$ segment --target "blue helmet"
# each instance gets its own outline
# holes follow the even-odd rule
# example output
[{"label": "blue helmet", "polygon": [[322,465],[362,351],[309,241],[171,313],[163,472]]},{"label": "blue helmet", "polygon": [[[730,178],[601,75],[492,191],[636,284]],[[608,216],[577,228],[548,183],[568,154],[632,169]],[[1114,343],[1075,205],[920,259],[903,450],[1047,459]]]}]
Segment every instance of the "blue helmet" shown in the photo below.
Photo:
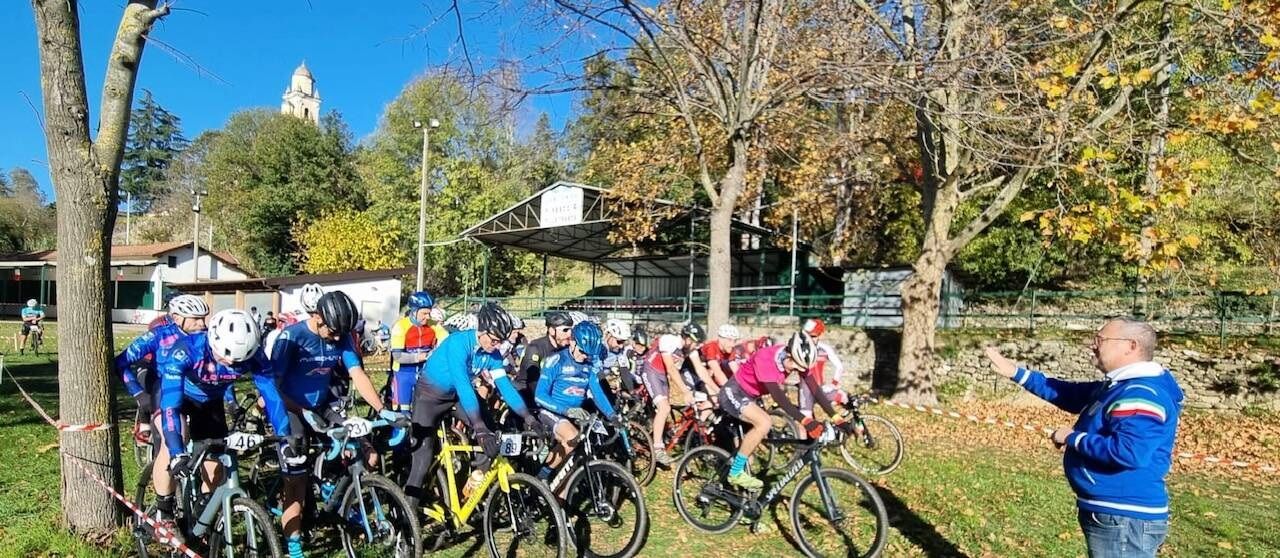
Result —
[{"label": "blue helmet", "polygon": [[417,291],[410,294],[408,298],[408,307],[410,312],[414,312],[422,308],[431,308],[435,306],[434,298],[426,291]]},{"label": "blue helmet", "polygon": [[604,349],[603,340],[603,334],[598,325],[589,321],[583,321],[573,326],[571,336],[578,349],[592,359],[598,359],[602,354]]}]

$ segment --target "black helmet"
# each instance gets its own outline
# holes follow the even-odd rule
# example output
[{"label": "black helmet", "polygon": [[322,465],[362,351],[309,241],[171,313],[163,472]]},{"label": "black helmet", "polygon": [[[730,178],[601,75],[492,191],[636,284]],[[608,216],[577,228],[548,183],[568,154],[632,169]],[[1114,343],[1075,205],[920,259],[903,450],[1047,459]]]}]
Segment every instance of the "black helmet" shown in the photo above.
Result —
[{"label": "black helmet", "polygon": [[573,321],[570,315],[566,312],[557,310],[549,311],[545,314],[545,324],[547,328],[564,327],[570,327],[573,325]]},{"label": "black helmet", "polygon": [[332,331],[345,334],[353,331],[360,318],[359,312],[355,304],[348,295],[340,291],[333,291],[325,293],[317,302],[316,310],[322,321]]},{"label": "black helmet", "polygon": [[688,323],[682,328],[681,333],[682,336],[692,338],[695,343],[702,343],[706,338],[706,333],[702,326],[695,323]]},{"label": "black helmet", "polygon": [[648,347],[649,343],[649,336],[644,327],[638,326],[632,329],[631,341],[643,346]]},{"label": "black helmet", "polygon": [[507,339],[513,329],[513,325],[511,315],[496,303],[488,302],[483,305],[476,313],[478,331],[492,334],[503,340]]}]

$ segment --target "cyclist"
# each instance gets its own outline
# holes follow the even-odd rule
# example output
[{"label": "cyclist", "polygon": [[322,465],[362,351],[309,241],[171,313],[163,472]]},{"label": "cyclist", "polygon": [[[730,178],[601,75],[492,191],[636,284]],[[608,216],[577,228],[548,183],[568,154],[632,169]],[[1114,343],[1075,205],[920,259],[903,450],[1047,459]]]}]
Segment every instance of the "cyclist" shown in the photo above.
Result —
[{"label": "cyclist", "polygon": [[549,311],[543,316],[547,334],[527,343],[524,355],[513,379],[514,384],[524,399],[526,406],[533,406],[534,394],[539,377],[541,364],[547,358],[568,346],[570,333],[574,322],[569,313],[561,311]]},{"label": "cyclist", "polygon": [[717,330],[717,338],[706,342],[700,348],[701,358],[705,364],[709,374],[713,376],[718,385],[723,385],[726,380],[736,372],[738,365],[733,361],[732,356],[733,349],[740,336],[739,330],[733,324],[722,324]]},{"label": "cyclist", "polygon": [[745,340],[733,346],[731,358],[731,366],[735,373],[756,351],[770,346],[774,344],[774,340],[766,335],[758,338]]},{"label": "cyclist", "polygon": [[[308,468],[305,439],[314,433],[302,416],[304,411],[312,411],[330,423],[341,423],[357,438],[367,434],[371,428],[368,420],[358,417],[345,417],[346,381],[354,385],[361,398],[384,420],[395,421],[400,415],[386,408],[367,374],[352,341],[351,333],[360,315],[354,303],[343,291],[331,291],[320,297],[313,312],[307,320],[288,327],[276,338],[271,358],[277,382],[289,413],[287,429],[276,433],[289,439],[281,449],[281,472],[284,478],[281,497],[283,509],[281,521],[290,556],[302,556],[301,527],[302,502],[306,492]],[[376,458],[369,447],[365,449],[371,464]]]},{"label": "cyclist", "polygon": [[653,442],[652,454],[655,462],[668,467],[675,461],[665,450],[662,443],[665,424],[671,412],[671,404],[669,396],[671,382],[676,383],[677,388],[686,393],[690,393],[680,373],[680,366],[684,360],[681,337],[675,335],[665,334],[659,336],[654,347],[650,348],[642,360],[642,378],[653,402],[655,410],[652,426]]},{"label": "cyclist", "polygon": [[717,396],[721,386],[727,379],[722,372],[709,370],[699,351],[706,338],[705,330],[697,323],[688,323],[681,329],[682,348],[685,359],[680,370],[684,384],[692,390],[688,392],[691,404],[699,411],[699,417],[705,420],[710,417],[712,405],[708,396]]},{"label": "cyclist", "polygon": [[463,490],[465,496],[479,486],[498,451],[498,439],[485,421],[472,379],[485,371],[490,375],[497,390],[508,406],[524,420],[526,425],[535,425],[535,420],[506,373],[500,348],[512,333],[511,315],[495,303],[487,303],[480,307],[475,316],[477,328],[469,330],[460,330],[446,337],[419,371],[413,398],[413,432],[412,463],[404,489],[412,507],[416,509],[424,496],[423,483],[434,458],[435,431],[441,420],[447,417],[456,402],[473,432],[474,438],[483,449],[475,458],[474,469]]},{"label": "cyclist", "polygon": [[536,390],[536,403],[541,408],[537,419],[554,432],[559,445],[550,453],[538,477],[544,480],[548,479],[574,449],[579,432],[573,421],[581,423],[589,419],[589,415],[581,406],[589,393],[600,413],[611,419],[616,415],[608,397],[603,390],[599,376],[601,369],[601,354],[604,350],[601,329],[595,324],[588,321],[579,323],[572,327],[570,346],[546,358],[544,362]]},{"label": "cyclist", "polygon": [[475,314],[470,312],[462,312],[449,317],[440,323],[448,335],[461,330],[476,329]]},{"label": "cyclist", "polygon": [[[141,443],[150,443],[151,421],[155,410],[157,382],[153,376],[155,355],[161,350],[167,350],[184,337],[205,330],[205,317],[209,315],[209,308],[202,298],[191,295],[179,295],[169,302],[168,315],[153,321],[148,330],[131,342],[113,361],[114,371],[122,377],[126,389],[137,403],[139,422],[135,429],[135,438]],[[135,365],[143,369],[142,374],[135,370]]]},{"label": "cyclist", "polygon": [[734,485],[747,490],[759,490],[764,484],[746,471],[747,459],[770,431],[772,422],[768,413],[759,400],[767,393],[791,417],[801,422],[806,434],[812,438],[817,438],[823,433],[824,425],[810,417],[803,416],[787,397],[782,386],[788,373],[798,373],[815,394],[818,402],[829,415],[842,421],[807,372],[817,359],[818,350],[812,338],[804,332],[796,332],[785,345],[776,345],[758,350],[750,358],[726,384],[720,395],[719,408],[729,415],[751,425],[740,442],[727,480]]},{"label": "cyclist", "polygon": [[602,364],[604,372],[610,376],[617,376],[621,389],[626,392],[631,392],[635,386],[635,380],[632,371],[634,364],[634,352],[630,342],[632,335],[632,329],[628,323],[616,319],[610,319],[605,322],[604,330],[605,338]]},{"label": "cyclist", "polygon": [[268,332],[265,341],[265,350],[268,357],[272,356],[276,344],[276,340],[283,330],[298,323],[307,321],[315,314],[317,303],[324,293],[323,289],[320,285],[312,283],[304,285],[299,294],[299,300],[300,308],[295,309],[288,312],[281,312],[278,316],[278,324],[277,329]]},{"label": "cyclist", "polygon": [[20,344],[20,354],[25,354],[25,349],[27,340],[33,328],[39,328],[43,319],[46,317],[42,307],[40,307],[35,299],[29,299],[20,313],[21,319]]},{"label": "cyclist", "polygon": [[391,407],[394,411],[411,412],[413,391],[419,371],[431,352],[448,335],[443,328],[431,322],[430,313],[436,302],[427,291],[418,291],[408,295],[408,313],[392,326],[390,343],[391,359],[391,373],[388,379],[390,385]]},{"label": "cyclist", "polygon": [[[186,440],[223,438],[229,434],[222,403],[234,380],[252,374],[254,383],[266,404],[266,414],[276,432],[287,432],[288,423],[283,402],[273,378],[271,363],[260,349],[261,332],[256,320],[247,312],[240,310],[223,310],[212,316],[207,332],[195,332],[175,338],[166,346],[158,347],[157,366],[161,375],[160,384],[159,420],[162,434],[152,470],[152,483],[157,495],[156,506],[161,520],[171,525],[175,503],[172,475],[192,472],[191,456],[186,452]],[[215,462],[207,462],[205,483],[217,477]],[[203,318],[183,318],[203,322]],[[174,299],[180,307],[182,297]]]},{"label": "cyclist", "polygon": [[[840,382],[844,369],[843,364],[832,346],[822,341],[821,337],[825,332],[825,323],[819,318],[806,320],[802,329],[814,339],[819,352],[816,362],[809,372],[828,399],[838,404],[843,404],[849,401],[849,396],[840,386]],[[814,402],[814,398],[806,383],[802,382],[800,386],[800,410],[807,416],[812,416]]]}]

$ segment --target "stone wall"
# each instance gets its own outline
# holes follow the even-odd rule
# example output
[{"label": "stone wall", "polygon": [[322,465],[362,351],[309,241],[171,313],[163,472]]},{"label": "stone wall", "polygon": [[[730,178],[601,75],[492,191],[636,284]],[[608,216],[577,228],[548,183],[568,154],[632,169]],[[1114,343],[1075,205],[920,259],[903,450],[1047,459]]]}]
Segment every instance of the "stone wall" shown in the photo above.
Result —
[{"label": "stone wall", "polygon": [[[1155,359],[1173,372],[1186,394],[1185,404],[1192,407],[1235,410],[1252,407],[1280,410],[1280,355],[1260,349],[1222,350],[1194,349],[1171,342],[1159,347]],[[934,384],[943,397],[970,396],[1011,396],[1022,392],[1018,387],[992,374],[982,348],[990,341],[969,330],[946,330],[939,333],[940,353],[944,361],[943,372]],[[833,328],[823,337],[838,353],[845,366],[845,383],[887,392],[896,382],[896,368],[900,339],[897,331]],[[995,342],[1005,356],[1019,363],[1055,376],[1076,380],[1096,379],[1101,375],[1092,364],[1092,356],[1086,344],[1093,332],[1081,333],[1074,337],[1007,336]],[[769,336],[783,341],[797,329],[796,321],[781,319],[771,325],[739,325],[743,337]],[[650,333],[678,330],[678,324],[652,322],[644,324]],[[543,334],[542,324],[530,322],[530,336]]]}]

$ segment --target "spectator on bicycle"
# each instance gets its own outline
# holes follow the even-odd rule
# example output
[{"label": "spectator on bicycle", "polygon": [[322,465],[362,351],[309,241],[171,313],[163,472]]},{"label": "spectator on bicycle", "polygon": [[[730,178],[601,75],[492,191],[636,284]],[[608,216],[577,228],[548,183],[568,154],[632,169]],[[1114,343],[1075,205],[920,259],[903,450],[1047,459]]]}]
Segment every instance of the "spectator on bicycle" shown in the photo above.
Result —
[{"label": "spectator on bicycle", "polygon": [[680,366],[684,360],[681,337],[675,335],[665,334],[658,337],[655,344],[642,358],[642,378],[652,400],[655,411],[652,426],[652,455],[656,463],[669,467],[675,461],[665,450],[663,446],[665,424],[671,412],[670,383],[674,382],[678,390],[689,393],[689,388],[685,383],[680,372]]},{"label": "spectator on bicycle", "polygon": [[299,294],[299,307],[287,312],[281,312],[278,316],[278,324],[276,329],[268,332],[265,342],[265,350],[268,357],[272,357],[277,338],[285,328],[307,321],[315,314],[318,301],[324,293],[323,289],[320,285],[312,283],[304,285]]},{"label": "spectator on bicycle", "polygon": [[721,324],[717,330],[717,338],[703,343],[700,349],[700,356],[708,371],[717,380],[717,385],[721,385],[736,372],[738,365],[732,359],[733,348],[741,335],[737,327],[731,324]]},{"label": "spectator on bicycle", "polygon": [[476,441],[483,451],[476,455],[475,467],[463,491],[465,496],[478,487],[498,451],[498,441],[485,420],[472,380],[483,372],[489,373],[498,392],[509,407],[524,419],[526,425],[535,425],[535,420],[506,373],[500,348],[512,331],[511,315],[495,303],[486,303],[476,314],[477,329],[458,331],[446,337],[420,370],[414,390],[412,419],[413,429],[412,463],[404,488],[413,509],[417,509],[425,494],[423,483],[435,456],[436,430],[442,420],[448,417],[455,404],[462,411]]},{"label": "spectator on bicycle", "polygon": [[448,334],[430,319],[430,313],[435,304],[433,297],[427,291],[417,291],[409,295],[407,313],[394,324],[391,330],[390,346],[391,358],[391,373],[388,379],[390,386],[390,409],[407,413],[412,411],[412,400],[414,387],[420,369],[433,349],[437,347]]},{"label": "spectator on bicycle", "polygon": [[[281,449],[281,472],[284,478],[281,498],[283,511],[281,521],[290,555],[301,555],[301,517],[309,469],[307,465],[306,439],[315,434],[303,416],[304,411],[311,411],[330,424],[341,423],[357,438],[369,432],[371,426],[366,418],[346,417],[347,381],[354,385],[361,398],[384,420],[395,421],[400,415],[386,408],[368,375],[352,342],[351,333],[360,315],[353,301],[342,291],[332,291],[321,296],[308,320],[285,328],[276,339],[271,358],[276,380],[288,410],[288,426],[283,434],[288,440]],[[377,460],[370,448],[366,448],[366,459]]]},{"label": "spectator on bicycle", "polygon": [[[822,341],[821,338],[825,332],[825,324],[819,317],[805,321],[802,329],[813,338],[818,348],[818,357],[813,367],[808,372],[816,381],[829,400],[837,404],[843,405],[850,401],[850,397],[841,387],[840,383],[844,368],[842,363],[832,346]],[[802,413],[811,418],[815,399],[805,383],[800,384],[800,405]]]},{"label": "spectator on bicycle", "polygon": [[568,346],[570,334],[574,321],[567,312],[555,310],[545,313],[544,320],[546,334],[531,341],[526,345],[525,352],[516,371],[513,381],[516,388],[524,399],[526,406],[533,406],[534,394],[539,377],[541,364],[547,358]]},{"label": "spectator on bicycle", "polygon": [[1156,331],[1147,323],[1129,318],[1116,318],[1107,322],[1096,334],[1090,347],[1095,366],[1106,375],[1102,380],[1079,382],[1064,381],[1014,364],[992,346],[985,350],[995,372],[1066,412],[1079,415],[1073,427],[1058,428],[1049,437],[1063,453],[1063,466],[1068,483],[1076,496],[1077,518],[1085,537],[1087,554],[1091,557],[1154,557],[1168,534],[1169,500],[1165,479],[1171,465],[1184,392],[1168,369],[1152,360],[1157,342]]},{"label": "spectator on bicycle", "polygon": [[747,472],[746,465],[751,454],[765,438],[772,425],[769,414],[760,402],[766,392],[790,416],[801,423],[809,438],[818,438],[824,432],[824,424],[802,414],[785,394],[782,385],[789,372],[801,375],[803,383],[808,385],[825,411],[838,422],[843,422],[843,415],[838,414],[807,372],[816,360],[818,350],[812,338],[804,332],[796,332],[785,345],[776,345],[756,351],[726,384],[719,398],[719,408],[727,414],[749,424],[750,428],[739,443],[727,480],[734,485],[747,490],[757,490],[763,487],[762,481]]},{"label": "spectator on bicycle", "polygon": [[[223,402],[232,385],[238,379],[250,374],[265,404],[266,414],[276,432],[288,432],[288,423],[283,402],[273,378],[271,363],[260,349],[261,329],[251,315],[241,310],[224,310],[211,317],[208,332],[197,332],[172,338],[165,344],[157,344],[157,366],[161,375],[158,419],[162,434],[152,470],[152,484],[157,495],[156,506],[161,520],[171,525],[175,503],[172,475],[192,473],[195,466],[187,452],[186,441],[223,438],[229,434]],[[185,307],[182,296],[170,303],[182,312],[197,313],[199,307]],[[215,461],[203,463],[207,480],[217,478]],[[198,321],[203,325],[203,317],[182,317],[178,319]]]},{"label": "spectator on bicycle", "polygon": [[138,423],[135,427],[135,440],[144,443],[150,443],[151,422],[155,409],[158,383],[153,376],[155,355],[160,351],[169,349],[180,339],[204,330],[206,326],[205,320],[209,313],[209,308],[202,298],[191,295],[179,295],[168,303],[168,315],[153,320],[147,331],[134,339],[113,361],[114,372],[120,376],[129,395],[136,400],[138,411]]},{"label": "spectator on bicycle", "polygon": [[20,343],[20,354],[25,354],[25,349],[28,337],[32,332],[33,327],[38,329],[45,316],[43,309],[35,299],[30,299],[26,302],[26,306],[20,311],[21,320]]},{"label": "spectator on bicycle", "polygon": [[600,412],[610,419],[616,415],[608,396],[604,392],[599,375],[601,371],[601,354],[605,351],[600,328],[588,320],[572,327],[570,346],[552,355],[545,360],[536,390],[536,403],[540,409],[537,419],[554,432],[558,445],[549,455],[538,477],[546,481],[574,449],[579,431],[574,421],[580,425],[591,417],[581,406],[589,394]]}]

